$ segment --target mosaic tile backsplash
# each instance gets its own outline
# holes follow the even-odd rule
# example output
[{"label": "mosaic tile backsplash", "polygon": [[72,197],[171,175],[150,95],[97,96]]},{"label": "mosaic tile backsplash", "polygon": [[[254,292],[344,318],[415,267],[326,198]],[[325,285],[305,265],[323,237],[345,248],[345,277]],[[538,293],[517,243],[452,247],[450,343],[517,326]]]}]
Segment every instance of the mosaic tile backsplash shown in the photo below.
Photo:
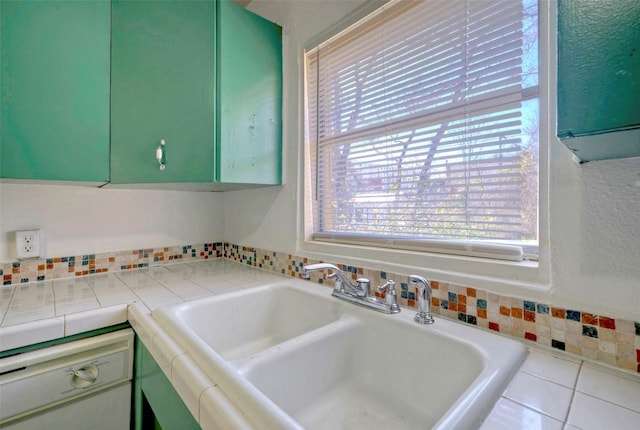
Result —
[{"label": "mosaic tile backsplash", "polygon": [[[432,280],[433,293],[431,307],[433,313],[505,335],[559,350],[626,370],[640,373],[640,322],[589,313],[580,310],[557,307],[550,303],[535,302],[515,297],[505,296],[479,289]],[[300,278],[303,265],[321,262],[304,257],[221,242],[55,258],[23,261],[0,265],[0,273],[4,286],[69,277],[130,270],[171,263],[222,257],[244,264],[285,275]],[[408,273],[392,273],[360,267],[350,266],[331,261],[355,279],[362,276],[372,279],[372,286],[382,285],[388,279],[394,279],[400,286],[398,301],[402,307],[416,308],[416,291],[406,283]],[[323,272],[312,272],[311,280],[321,284],[325,282]]]}]

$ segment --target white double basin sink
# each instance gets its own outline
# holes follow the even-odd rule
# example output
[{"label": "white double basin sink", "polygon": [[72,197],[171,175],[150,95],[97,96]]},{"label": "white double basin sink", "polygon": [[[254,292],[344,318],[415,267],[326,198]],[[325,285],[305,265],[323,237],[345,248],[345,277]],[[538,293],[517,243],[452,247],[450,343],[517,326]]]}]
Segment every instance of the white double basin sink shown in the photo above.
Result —
[{"label": "white double basin sink", "polygon": [[461,324],[438,318],[433,325],[423,326],[413,322],[413,312],[404,308],[400,314],[389,315],[362,308],[332,297],[330,289],[300,280],[290,281],[216,296],[159,309],[153,312],[153,317],[223,391],[255,428],[274,429],[477,429],[525,358],[526,348],[521,343]]}]

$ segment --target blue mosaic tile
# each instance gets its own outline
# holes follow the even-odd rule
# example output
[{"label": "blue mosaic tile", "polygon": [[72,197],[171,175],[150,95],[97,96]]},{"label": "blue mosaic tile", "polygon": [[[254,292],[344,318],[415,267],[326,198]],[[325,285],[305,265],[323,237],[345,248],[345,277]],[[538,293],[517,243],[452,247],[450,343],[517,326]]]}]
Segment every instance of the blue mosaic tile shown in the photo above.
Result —
[{"label": "blue mosaic tile", "polygon": [[444,309],[448,309],[448,301],[446,300],[441,300],[441,307]]},{"label": "blue mosaic tile", "polygon": [[127,266],[125,265],[121,265],[121,268],[119,269],[123,270],[127,270]]},{"label": "blue mosaic tile", "polygon": [[459,312],[458,315],[458,320],[463,321],[461,322],[465,322],[467,321],[466,314]]},{"label": "blue mosaic tile", "polygon": [[3,283],[3,285],[11,285],[11,280],[4,280]]},{"label": "blue mosaic tile", "polygon": [[406,290],[402,290],[404,291],[401,291],[401,298],[407,299],[408,297],[408,292]]},{"label": "blue mosaic tile", "polygon": [[582,335],[585,336],[593,338],[598,338],[598,332],[597,327],[584,325],[582,327]]},{"label": "blue mosaic tile", "polygon": [[467,323],[474,325],[477,325],[477,317],[473,315],[467,315]]},{"label": "blue mosaic tile", "polygon": [[27,278],[22,278],[20,282],[23,283],[28,283],[29,281],[29,279]]},{"label": "blue mosaic tile", "polygon": [[408,299],[413,300],[417,299],[416,298],[415,292],[408,292]]},{"label": "blue mosaic tile", "polygon": [[387,276],[386,272],[382,271],[380,273],[380,277],[382,280],[386,280],[387,279],[386,276]]},{"label": "blue mosaic tile", "polygon": [[559,340],[552,339],[551,344],[552,342],[552,347],[560,350],[565,351],[565,342],[557,341]]},{"label": "blue mosaic tile", "polygon": [[450,302],[457,303],[457,294],[453,293],[454,292],[449,292],[448,295],[448,299]]},{"label": "blue mosaic tile", "polygon": [[0,276],[4,275],[3,274],[3,269],[0,269]]},{"label": "blue mosaic tile", "polygon": [[640,323],[638,322],[634,322],[635,326],[635,334],[638,336],[640,336]]},{"label": "blue mosaic tile", "polygon": [[402,291],[408,291],[408,284],[404,282],[401,282],[400,286]]},{"label": "blue mosaic tile", "polygon": [[571,310],[566,310],[566,319],[569,320],[580,322],[580,315],[581,315],[579,311]]},{"label": "blue mosaic tile", "polygon": [[49,258],[47,259],[46,260],[46,264],[52,264],[54,263],[54,259],[50,258]]},{"label": "blue mosaic tile", "polygon": [[537,303],[536,308],[537,313],[544,314],[549,314],[549,305]]},{"label": "blue mosaic tile", "polygon": [[477,308],[480,309],[487,309],[487,301],[484,299],[477,299]]},{"label": "blue mosaic tile", "polygon": [[41,276],[37,276],[37,280],[39,281],[43,281],[45,280],[45,276],[43,275],[39,275]]},{"label": "blue mosaic tile", "polygon": [[523,303],[523,309],[527,311],[531,311],[535,312],[536,308],[536,306],[535,302],[525,300]]},{"label": "blue mosaic tile", "polygon": [[12,265],[13,268],[20,268],[20,262],[13,262]]}]

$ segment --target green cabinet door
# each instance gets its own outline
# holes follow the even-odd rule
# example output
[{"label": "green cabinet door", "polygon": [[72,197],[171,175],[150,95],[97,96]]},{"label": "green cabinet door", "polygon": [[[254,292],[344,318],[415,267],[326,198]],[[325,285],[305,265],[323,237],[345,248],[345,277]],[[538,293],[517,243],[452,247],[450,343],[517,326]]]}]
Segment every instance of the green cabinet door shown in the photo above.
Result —
[{"label": "green cabinet door", "polygon": [[[112,5],[111,182],[115,184],[209,182],[214,181],[215,63],[215,1],[133,1],[113,0]],[[164,152],[165,169],[161,170],[155,154],[162,139],[165,143]]]},{"label": "green cabinet door", "polygon": [[583,161],[636,156],[640,156],[640,0],[628,0],[602,1],[598,0],[558,0],[558,116],[557,135]]},{"label": "green cabinet door", "polygon": [[282,47],[280,27],[226,0],[222,0],[218,2],[217,27],[217,52],[218,118],[216,164],[216,179],[222,183],[268,184],[281,184],[282,100]]},{"label": "green cabinet door", "polygon": [[0,4],[1,26],[1,97],[0,174],[1,178],[95,182],[107,182],[109,175],[109,117],[110,3],[106,1],[18,1],[2,0]]}]

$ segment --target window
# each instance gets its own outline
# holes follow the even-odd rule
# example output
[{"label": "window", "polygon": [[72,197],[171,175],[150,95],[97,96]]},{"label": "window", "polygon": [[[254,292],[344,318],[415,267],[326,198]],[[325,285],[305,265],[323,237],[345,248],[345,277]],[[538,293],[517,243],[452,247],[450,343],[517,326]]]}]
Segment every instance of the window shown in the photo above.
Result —
[{"label": "window", "polygon": [[536,0],[406,0],[392,2],[335,36],[305,52],[306,80],[306,134],[309,151],[314,239],[424,250],[448,253],[517,260],[537,252],[539,98],[538,93],[538,6]]}]

